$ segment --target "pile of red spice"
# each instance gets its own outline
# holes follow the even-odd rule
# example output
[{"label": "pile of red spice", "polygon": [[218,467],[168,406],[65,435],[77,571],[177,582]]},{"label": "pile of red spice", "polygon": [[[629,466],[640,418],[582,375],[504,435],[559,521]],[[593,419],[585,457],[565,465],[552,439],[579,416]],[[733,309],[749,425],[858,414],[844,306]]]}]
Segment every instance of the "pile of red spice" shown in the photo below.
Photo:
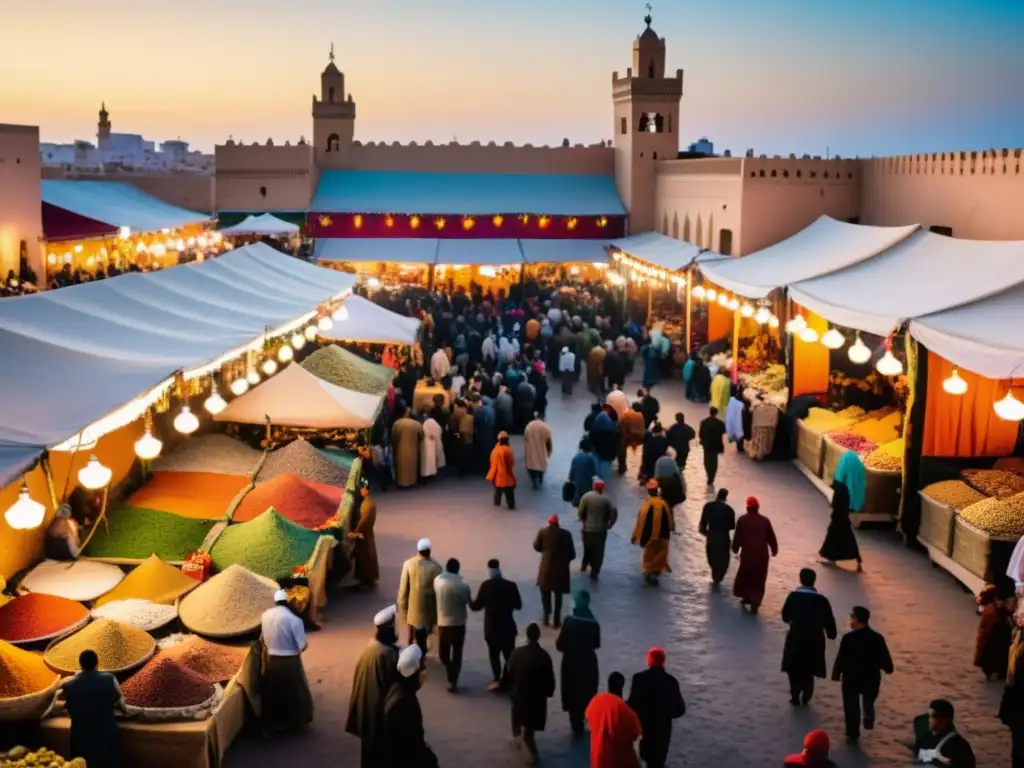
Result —
[{"label": "pile of red spice", "polygon": [[225,682],[233,678],[240,668],[248,651],[244,647],[224,645],[206,640],[198,636],[193,636],[160,652],[160,657],[171,659],[209,683]]},{"label": "pile of red spice", "polygon": [[233,521],[237,523],[252,520],[273,507],[281,516],[301,526],[311,529],[319,528],[335,516],[341,503],[344,491],[340,488],[306,480],[292,473],[283,473],[256,487],[246,495],[234,513]]},{"label": "pile of red spice", "polygon": [[0,606],[0,640],[16,643],[49,637],[69,629],[84,620],[89,614],[89,610],[80,603],[66,598],[40,593],[28,593]]},{"label": "pile of red spice", "polygon": [[121,686],[126,702],[131,705],[144,708],[178,708],[194,706],[209,700],[215,694],[215,687],[203,680],[200,676],[171,659],[161,654],[149,662]]}]

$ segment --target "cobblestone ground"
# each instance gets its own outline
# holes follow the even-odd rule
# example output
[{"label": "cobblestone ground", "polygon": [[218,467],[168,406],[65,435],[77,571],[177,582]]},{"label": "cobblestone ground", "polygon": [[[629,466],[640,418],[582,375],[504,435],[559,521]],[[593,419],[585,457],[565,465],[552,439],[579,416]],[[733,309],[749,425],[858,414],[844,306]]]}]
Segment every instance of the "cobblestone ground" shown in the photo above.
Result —
[{"label": "cobblestone ground", "polygon": [[[907,550],[892,531],[859,531],[865,569],[863,574],[817,566],[817,554],[830,513],[824,498],[788,463],[757,464],[728,448],[717,483],[728,489],[739,513],[744,497],[757,494],[780,539],[780,554],[771,565],[766,599],[757,618],[741,611],[730,593],[735,560],[721,592],[711,592],[701,537],[696,533],[705,482],[699,447],[692,451],[685,475],[691,495],[677,516],[678,537],[672,542],[672,572],[657,589],[641,585],[638,550],[627,541],[642,495],[633,470],[609,485],[620,510],[620,521],[612,533],[600,584],[575,574],[574,578],[593,592],[592,606],[602,626],[601,675],[619,670],[628,676],[644,668],[647,648],[664,646],[670,669],[680,680],[689,711],[674,727],[670,766],[778,766],[784,756],[799,749],[805,732],[821,726],[833,736],[834,759],[841,766],[908,766],[911,719],[939,695],[954,701],[961,730],[971,741],[981,766],[1008,765],[1009,736],[995,718],[1002,686],[986,682],[971,664],[976,623],[971,596],[924,558]],[[414,553],[416,539],[429,535],[439,561],[458,556],[473,588],[486,577],[486,559],[499,556],[506,576],[518,582],[525,601],[519,629],[540,616],[539,596],[534,586],[538,557],[531,548],[534,533],[551,512],[559,512],[578,540],[578,526],[559,493],[590,402],[580,386],[573,398],[563,398],[555,386],[547,419],[555,432],[555,451],[543,491],[531,491],[522,464],[522,438],[514,438],[520,482],[517,511],[494,509],[485,480],[445,478],[425,488],[379,494],[377,537],[383,576],[377,593],[335,595],[326,611],[324,630],[312,636],[305,662],[316,701],[316,722],[306,734],[279,742],[244,737],[229,753],[228,766],[282,766],[299,762],[358,766],[358,741],[343,732],[354,662],[372,634],[372,614],[394,601],[402,561]],[[859,751],[845,747],[838,684],[821,681],[810,708],[791,709],[786,678],[779,668],[785,628],[778,617],[784,599],[804,565],[817,567],[819,589],[830,598],[839,621],[858,603],[872,608],[874,626],[887,636],[897,671],[883,683],[876,729],[863,735]],[[484,690],[490,676],[479,613],[472,616],[459,695],[446,693],[442,670],[432,654],[422,698],[428,740],[444,766],[517,766],[522,760],[509,746],[509,707],[507,701]],[[587,766],[588,743],[573,740],[557,692],[549,707],[549,729],[538,736],[543,765]],[[683,401],[681,386],[671,383],[655,388],[666,422],[680,407],[694,425],[705,409]],[[552,629],[541,640],[558,662]],[[838,644],[829,642],[829,666]]]}]

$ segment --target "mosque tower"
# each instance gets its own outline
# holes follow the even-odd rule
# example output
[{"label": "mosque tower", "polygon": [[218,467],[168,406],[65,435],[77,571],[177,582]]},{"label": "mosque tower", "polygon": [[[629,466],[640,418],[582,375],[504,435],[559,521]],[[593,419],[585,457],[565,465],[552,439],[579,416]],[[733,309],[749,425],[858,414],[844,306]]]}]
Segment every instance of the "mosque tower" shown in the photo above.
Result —
[{"label": "mosque tower", "polygon": [[683,90],[683,69],[677,70],[674,77],[665,77],[666,43],[651,27],[652,19],[649,5],[645,19],[646,27],[633,44],[633,62],[623,78],[614,71],[612,81],[616,182],[619,193],[630,215],[630,232],[635,233],[655,229],[655,213],[656,162],[677,159],[680,104]]},{"label": "mosque tower", "polygon": [[99,112],[99,117],[97,135],[97,145],[99,149],[104,149],[111,135],[111,130],[112,126],[109,118],[109,114],[105,107],[105,102],[101,104],[101,109]]},{"label": "mosque tower", "polygon": [[319,98],[314,95],[312,108],[313,126],[313,140],[317,164],[322,168],[345,168],[348,164],[351,146],[353,141],[356,106],[350,93],[346,96],[344,86],[344,76],[335,63],[334,47],[332,43],[328,64],[321,74],[321,92]]}]

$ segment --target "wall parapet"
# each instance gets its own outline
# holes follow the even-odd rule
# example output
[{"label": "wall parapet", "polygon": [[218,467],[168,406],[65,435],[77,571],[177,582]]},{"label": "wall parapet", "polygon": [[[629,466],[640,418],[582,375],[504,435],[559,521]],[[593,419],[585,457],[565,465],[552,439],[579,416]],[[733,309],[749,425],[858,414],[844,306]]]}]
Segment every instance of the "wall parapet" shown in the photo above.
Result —
[{"label": "wall parapet", "polygon": [[964,151],[929,153],[883,157],[875,157],[865,160],[867,170],[873,174],[896,175],[947,175],[952,176],[995,175],[1020,176],[1021,168],[1022,149],[1008,149],[1004,148],[975,151]]}]

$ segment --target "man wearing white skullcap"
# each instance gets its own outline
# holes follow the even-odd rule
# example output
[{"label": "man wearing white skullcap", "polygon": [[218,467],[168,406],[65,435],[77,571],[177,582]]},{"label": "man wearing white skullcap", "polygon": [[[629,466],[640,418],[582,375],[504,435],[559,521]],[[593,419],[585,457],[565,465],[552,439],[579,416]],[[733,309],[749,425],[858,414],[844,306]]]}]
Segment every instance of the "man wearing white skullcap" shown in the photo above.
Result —
[{"label": "man wearing white skullcap", "polygon": [[313,703],[301,660],[301,654],[307,646],[303,622],[288,605],[288,596],[285,590],[279,588],[274,595],[275,606],[264,612],[261,618],[261,638],[266,651],[266,659],[261,678],[261,688],[264,698],[261,710],[261,726],[264,733],[268,735],[274,732],[295,729],[309,724],[313,718]]},{"label": "man wearing white skullcap", "polygon": [[359,658],[355,668],[352,691],[345,730],[361,739],[361,768],[373,768],[389,765],[388,746],[384,726],[384,709],[388,693],[396,677],[399,654],[395,629],[396,606],[392,605],[379,611],[373,618],[376,634]]},{"label": "man wearing white skullcap", "polygon": [[388,693],[384,717],[386,739],[390,749],[387,766],[406,766],[410,768],[435,768],[438,764],[437,758],[425,741],[422,712],[417,695],[420,685],[420,672],[422,661],[422,652],[418,645],[410,645],[401,652],[397,664],[398,676]]},{"label": "man wearing white skullcap", "polygon": [[417,542],[417,555],[403,563],[397,599],[397,610],[402,614],[408,629],[408,644],[417,643],[425,656],[427,649],[427,639],[437,622],[437,608],[433,582],[442,572],[441,566],[431,558],[431,541],[424,537]]}]

